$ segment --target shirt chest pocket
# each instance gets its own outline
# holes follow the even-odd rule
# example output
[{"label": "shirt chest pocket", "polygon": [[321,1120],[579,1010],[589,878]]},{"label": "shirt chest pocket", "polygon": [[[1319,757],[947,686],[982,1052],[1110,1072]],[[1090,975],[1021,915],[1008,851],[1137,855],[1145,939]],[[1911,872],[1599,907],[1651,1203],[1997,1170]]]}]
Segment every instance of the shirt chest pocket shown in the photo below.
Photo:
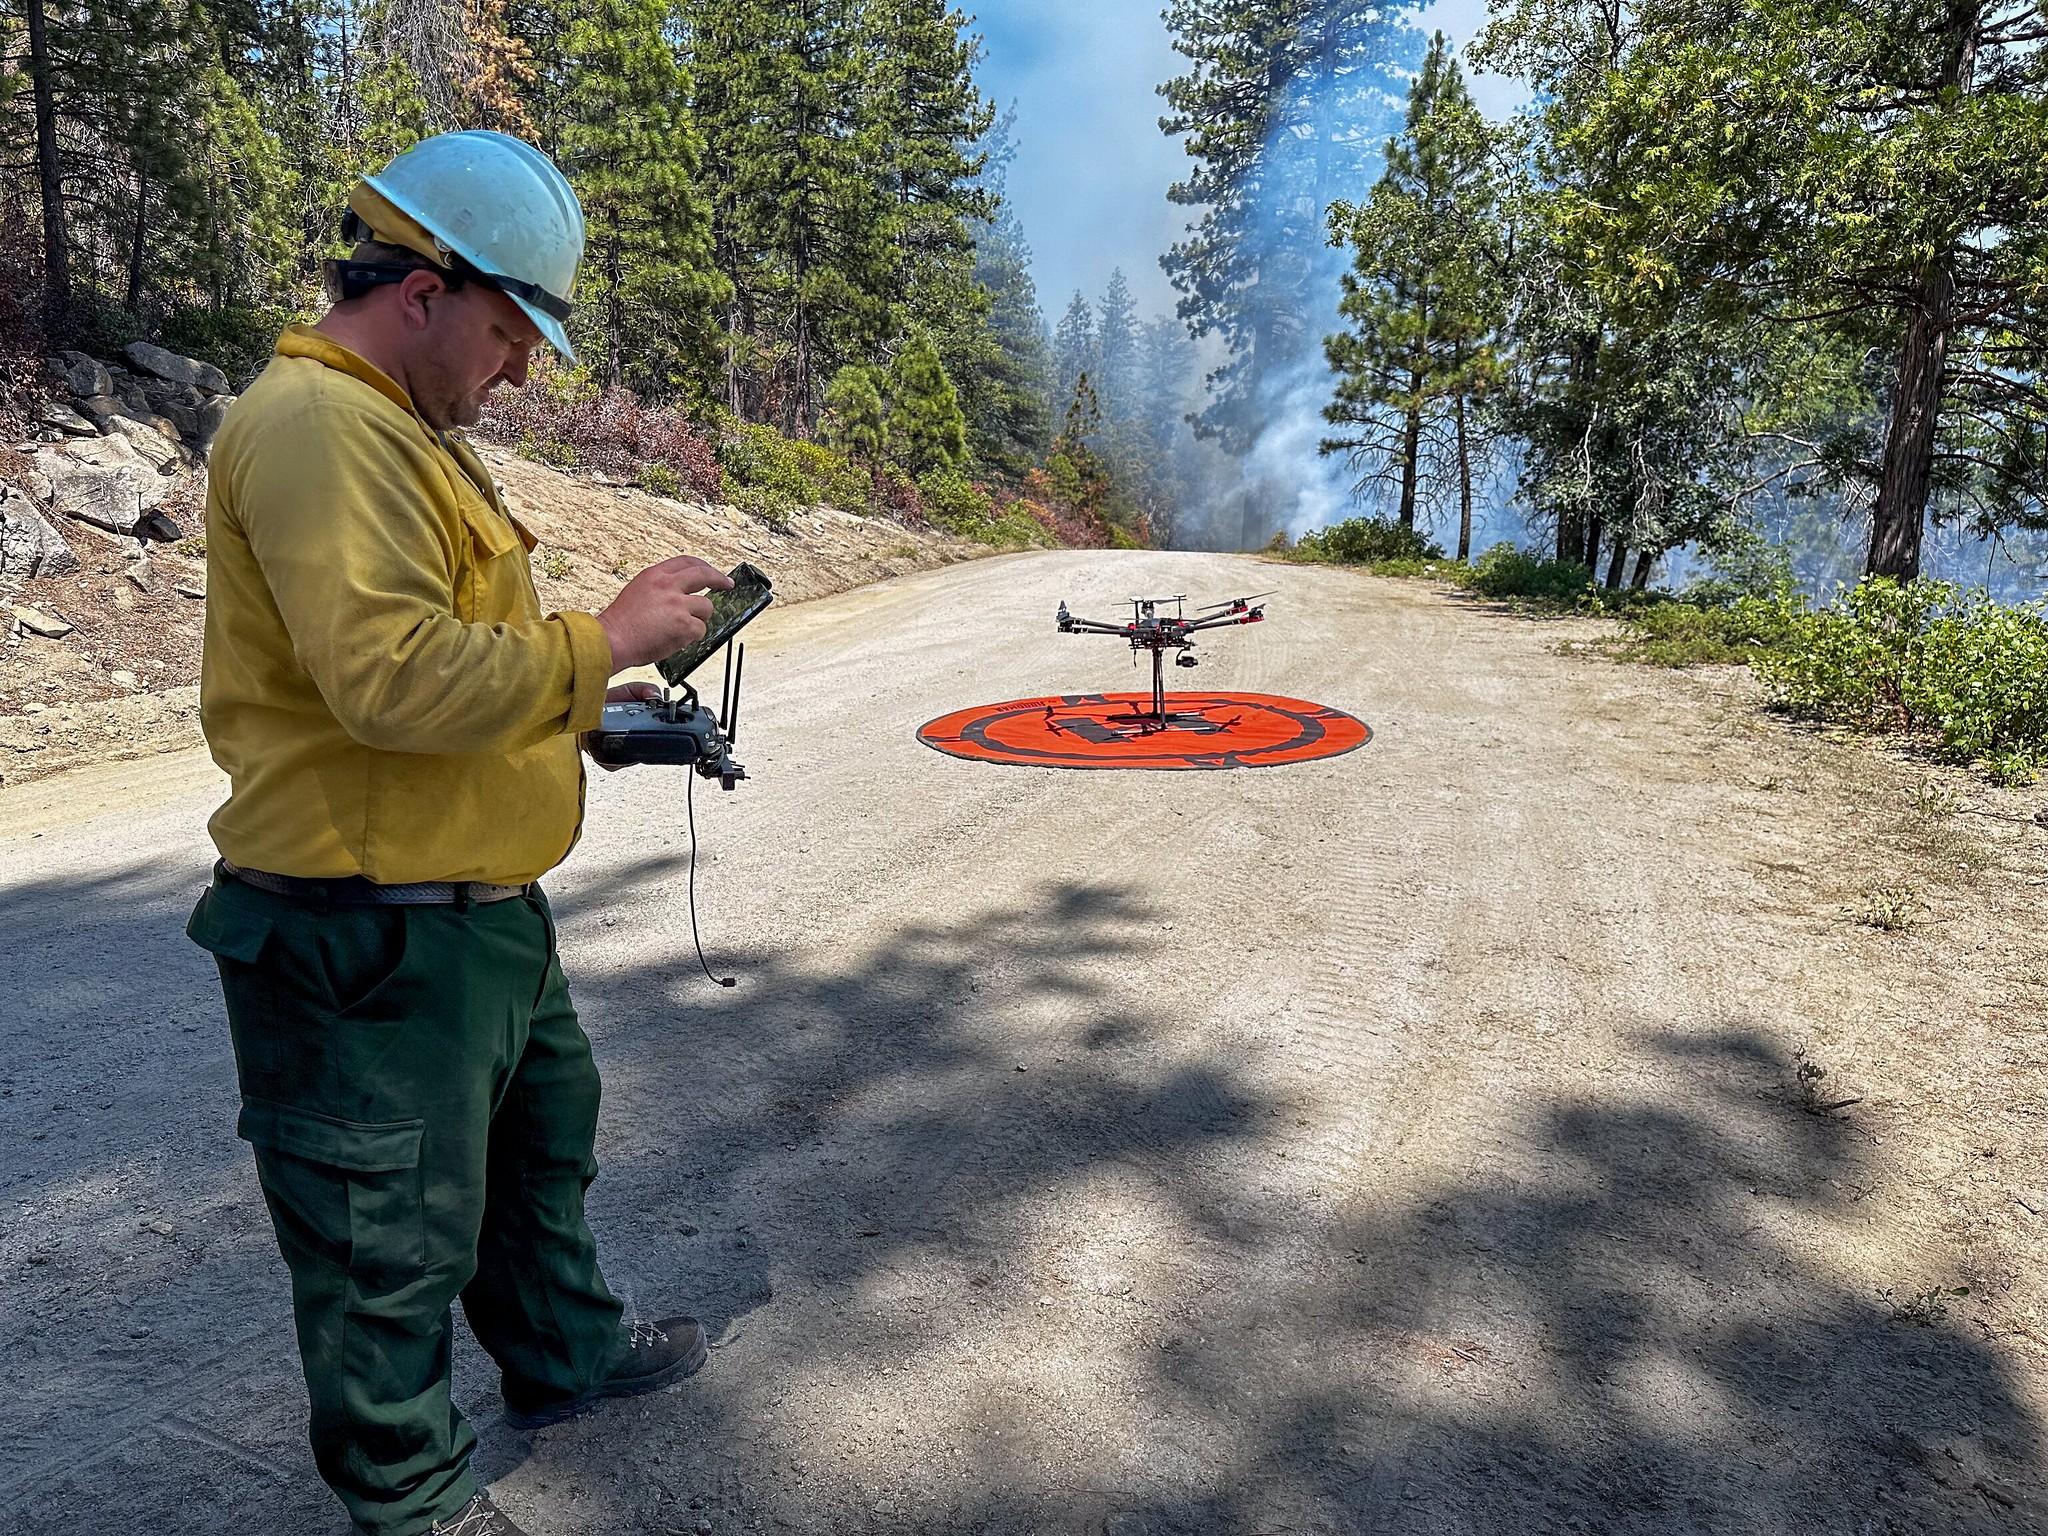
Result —
[{"label": "shirt chest pocket", "polygon": [[510,521],[474,492],[458,486],[457,497],[467,539],[459,554],[456,587],[458,616],[467,623],[525,622],[541,617],[527,562],[527,548]]}]

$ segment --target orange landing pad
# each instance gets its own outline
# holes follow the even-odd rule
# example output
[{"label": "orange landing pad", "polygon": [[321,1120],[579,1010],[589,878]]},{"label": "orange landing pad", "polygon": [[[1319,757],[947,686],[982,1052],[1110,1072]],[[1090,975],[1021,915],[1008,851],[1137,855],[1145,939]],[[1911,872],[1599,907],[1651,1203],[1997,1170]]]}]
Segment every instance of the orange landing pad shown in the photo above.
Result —
[{"label": "orange landing pad", "polygon": [[1370,740],[1371,729],[1352,716],[1316,703],[1271,695],[1240,693],[1173,693],[1166,696],[1167,722],[1163,728],[1150,717],[1152,696],[1149,692],[1049,696],[973,707],[939,717],[919,729],[919,740],[941,752],[975,761],[1079,769],[1234,769],[1310,761],[1352,751]]}]

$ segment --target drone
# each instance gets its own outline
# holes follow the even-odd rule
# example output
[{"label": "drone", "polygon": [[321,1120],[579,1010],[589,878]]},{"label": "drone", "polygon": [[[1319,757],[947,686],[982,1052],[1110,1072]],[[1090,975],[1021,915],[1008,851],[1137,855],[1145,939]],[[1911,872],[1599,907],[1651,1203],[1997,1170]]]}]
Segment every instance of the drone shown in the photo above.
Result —
[{"label": "drone", "polygon": [[[1060,633],[1114,635],[1128,640],[1135,665],[1138,652],[1150,651],[1152,658],[1153,684],[1151,714],[1136,717],[1148,730],[1163,730],[1172,722],[1167,712],[1163,678],[1163,655],[1169,648],[1178,652],[1174,664],[1187,668],[1198,666],[1198,659],[1189,653],[1195,643],[1190,637],[1198,631],[1230,625],[1257,623],[1264,619],[1262,599],[1276,595],[1270,591],[1202,606],[1192,618],[1184,614],[1185,595],[1130,599],[1134,611],[1129,623],[1106,622],[1077,617],[1061,601],[1055,618]],[[1159,611],[1170,603],[1175,609],[1171,615]]]}]

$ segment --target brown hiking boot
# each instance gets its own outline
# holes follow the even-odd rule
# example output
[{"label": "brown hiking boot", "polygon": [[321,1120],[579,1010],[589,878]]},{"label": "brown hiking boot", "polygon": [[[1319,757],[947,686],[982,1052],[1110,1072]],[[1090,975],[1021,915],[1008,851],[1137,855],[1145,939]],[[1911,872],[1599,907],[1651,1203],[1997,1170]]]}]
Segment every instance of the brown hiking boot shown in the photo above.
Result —
[{"label": "brown hiking boot", "polygon": [[606,1398],[628,1396],[654,1391],[695,1372],[707,1359],[707,1339],[701,1324],[693,1317],[677,1316],[652,1323],[637,1321],[621,1326],[621,1352],[605,1378],[584,1394],[571,1398],[537,1402],[505,1392],[506,1421],[517,1429],[530,1430],[578,1416]]}]

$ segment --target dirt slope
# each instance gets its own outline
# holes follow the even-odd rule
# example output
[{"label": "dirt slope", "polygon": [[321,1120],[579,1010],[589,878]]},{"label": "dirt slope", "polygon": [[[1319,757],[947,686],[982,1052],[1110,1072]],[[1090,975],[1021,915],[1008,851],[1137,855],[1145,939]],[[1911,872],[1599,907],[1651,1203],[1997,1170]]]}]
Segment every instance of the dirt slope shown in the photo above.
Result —
[{"label": "dirt slope", "polygon": [[[910,576],[766,616],[751,660],[750,784],[698,807],[704,936],[737,991],[710,987],[690,950],[679,782],[644,769],[594,783],[589,837],[554,881],[566,961],[608,1083],[592,1212],[613,1281],[646,1316],[694,1306],[721,1344],[692,1383],[523,1441],[496,1414],[492,1371],[464,1334],[456,1380],[502,1502],[537,1536],[606,1532],[1575,1533],[1894,1536],[2041,1532],[2048,1359],[2040,889],[2048,874],[2038,795],[1998,794],[1758,717],[1740,678],[1670,676],[1556,652],[1587,625],[1525,622],[1419,586],[1226,557],[1052,553]],[[177,931],[205,870],[206,773],[118,790],[102,769],[85,800],[36,784],[0,802],[0,1313],[14,1390],[0,1407],[0,1533],[342,1529],[305,1449],[284,1282],[233,1121],[233,1073],[209,968]],[[1201,685],[1276,690],[1356,711],[1379,733],[1361,752],[1320,764],[1228,774],[1079,774],[967,765],[918,746],[917,724],[966,703],[1131,681],[1116,647],[1051,632],[1059,597],[1084,611],[1139,589],[1222,593],[1278,585],[1270,623],[1205,642]],[[1827,1071],[1828,1116],[1801,1107],[1799,1052]]]},{"label": "dirt slope", "polygon": [[[132,559],[136,543],[67,521],[62,531],[82,563],[78,574],[27,581],[0,601],[26,603],[77,626],[62,640],[26,634],[0,644],[0,784],[22,784],[86,764],[143,757],[198,745],[197,683],[204,600],[203,539],[154,549],[145,564]],[[726,506],[681,502],[557,472],[488,446],[484,452],[514,511],[543,542],[532,558],[537,586],[547,608],[600,608],[632,573],[669,553],[698,553],[725,567],[745,557],[769,572],[786,601],[814,597],[883,577],[986,555],[987,546],[822,507],[797,515],[780,531]],[[192,535],[203,529],[203,483],[187,483],[165,508]]]}]

